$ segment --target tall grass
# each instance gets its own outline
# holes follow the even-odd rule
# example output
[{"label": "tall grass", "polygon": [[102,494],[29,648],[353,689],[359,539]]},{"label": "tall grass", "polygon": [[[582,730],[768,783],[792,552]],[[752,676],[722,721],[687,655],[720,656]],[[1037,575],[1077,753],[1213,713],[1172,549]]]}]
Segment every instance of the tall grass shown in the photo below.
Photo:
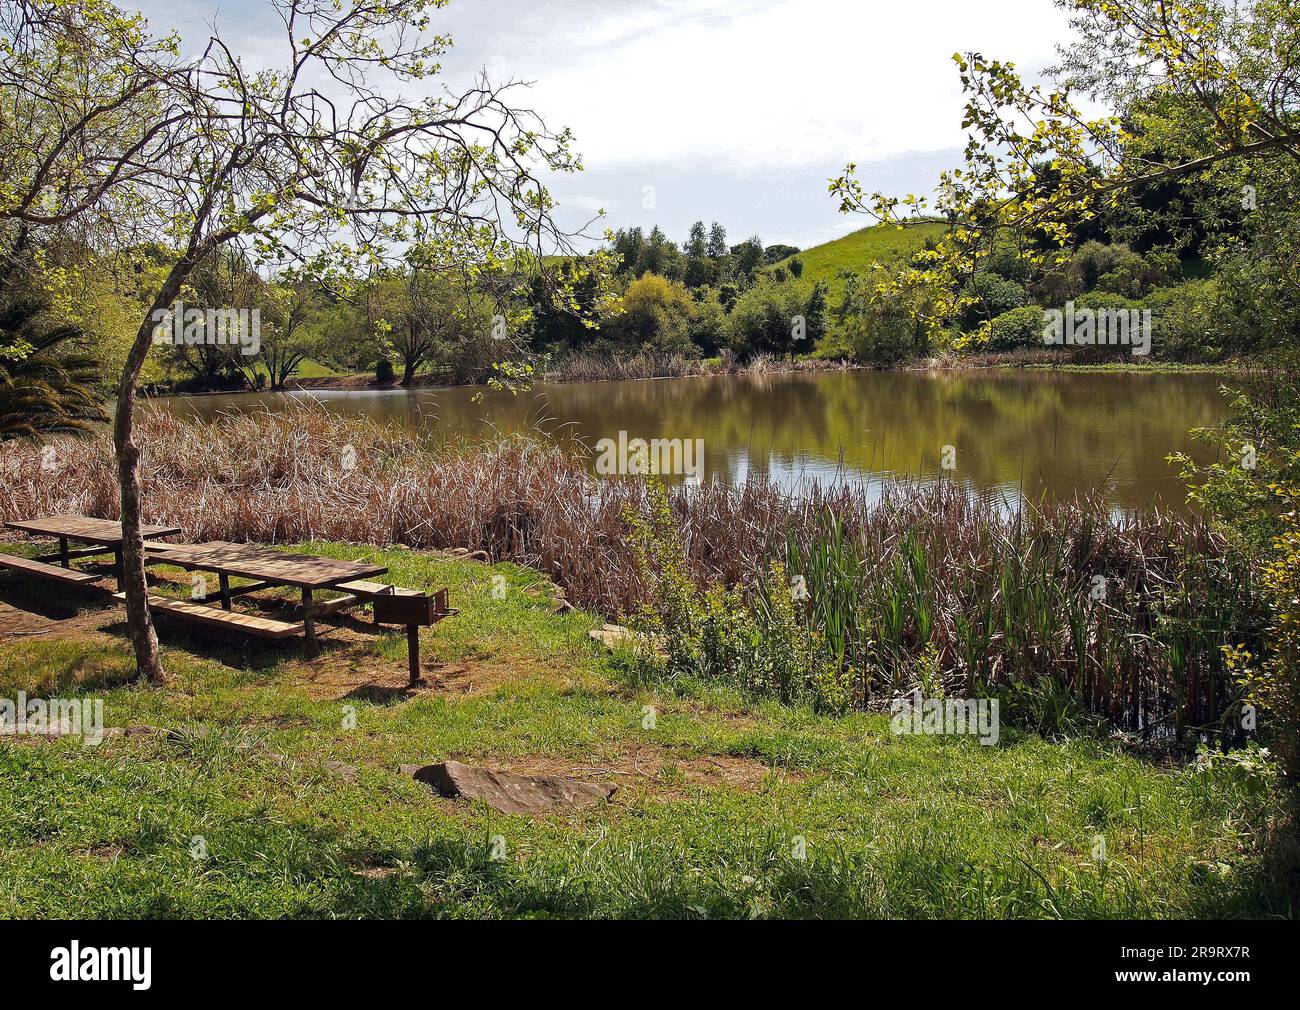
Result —
[{"label": "tall grass", "polygon": [[[794,498],[759,480],[735,489],[716,484],[672,488],[665,502],[685,577],[701,592],[721,586],[752,607],[771,603],[773,562],[790,579],[803,576],[809,594],[796,611],[805,632],[816,637],[818,678],[831,671],[852,706],[877,706],[894,691],[917,686],[975,693],[1002,693],[1031,720],[1053,727],[1078,714],[1101,717],[1124,729],[1178,736],[1235,725],[1238,691],[1222,665],[1221,646],[1258,644],[1262,619],[1247,569],[1205,525],[1159,512],[1113,519],[1101,501],[1079,500],[1000,514],[955,487],[898,485],[875,502],[858,486],[814,487]],[[641,480],[595,480],[582,456],[549,442],[518,437],[485,443],[443,442],[368,420],[338,417],[314,406],[286,404],[275,412],[252,412],[201,423],[144,406],[139,421],[146,521],[178,525],[187,539],[282,543],[321,539],[436,550],[463,547],[538,568],[560,583],[574,602],[610,616],[628,616],[654,598],[656,571],[638,563],[629,521],[656,515],[653,490]],[[104,436],[39,445],[0,445],[0,518],[7,520],[66,511],[116,518],[119,504],[111,442]]]},{"label": "tall grass", "polygon": [[630,357],[621,357],[609,354],[569,353],[558,358],[543,370],[548,381],[567,382],[608,381],[684,377],[704,375],[745,373],[764,374],[775,372],[842,370],[852,366],[846,361],[816,358],[784,359],[762,353],[743,363],[730,349],[722,348],[718,359],[702,359],[689,357],[676,353],[642,352]]}]

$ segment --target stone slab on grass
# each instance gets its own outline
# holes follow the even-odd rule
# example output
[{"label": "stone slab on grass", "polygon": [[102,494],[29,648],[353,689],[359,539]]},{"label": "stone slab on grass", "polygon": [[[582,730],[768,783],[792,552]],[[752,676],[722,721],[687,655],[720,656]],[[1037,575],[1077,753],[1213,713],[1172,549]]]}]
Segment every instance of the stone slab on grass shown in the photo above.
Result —
[{"label": "stone slab on grass", "polygon": [[[415,779],[429,785],[443,797],[454,798],[480,799],[499,812],[511,814],[546,814],[565,807],[588,807],[609,800],[617,788],[613,783],[587,781],[559,776],[530,776],[472,766],[455,761],[447,761],[418,768],[412,774]],[[411,766],[401,766],[405,772]]]}]

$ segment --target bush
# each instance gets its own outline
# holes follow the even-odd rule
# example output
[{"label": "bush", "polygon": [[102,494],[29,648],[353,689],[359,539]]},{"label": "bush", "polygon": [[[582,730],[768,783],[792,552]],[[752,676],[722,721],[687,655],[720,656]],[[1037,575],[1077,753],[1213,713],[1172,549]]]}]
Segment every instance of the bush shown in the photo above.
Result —
[{"label": "bush", "polygon": [[688,329],[694,305],[689,291],[681,283],[653,273],[648,273],[630,283],[623,297],[622,311],[602,327],[603,334],[617,343],[620,350],[689,354],[692,350]]},{"label": "bush", "polygon": [[964,295],[975,300],[973,304],[966,306],[962,314],[962,327],[967,330],[974,330],[986,321],[1026,304],[1026,295],[1023,285],[988,271],[982,271],[975,274],[965,287]]},{"label": "bush", "polygon": [[1041,346],[1043,344],[1044,314],[1040,306],[1028,305],[1013,309],[998,316],[992,321],[989,344],[991,350],[1001,351]]},{"label": "bush", "polygon": [[715,356],[724,345],[727,334],[727,317],[717,294],[712,288],[699,288],[695,293],[693,309],[688,324],[688,335],[691,342],[701,355],[707,357]]},{"label": "bush", "polygon": [[[800,351],[811,351],[820,333],[815,332],[815,321],[809,317],[809,302],[800,286],[792,284],[778,284],[770,280],[763,280],[744,292],[736,301],[729,318],[729,345],[740,357],[748,359],[764,353],[779,356]],[[794,318],[801,315],[805,317],[805,339],[797,346],[793,341]]]},{"label": "bush", "polygon": [[1181,274],[1181,264],[1176,254],[1166,250],[1153,250],[1145,256],[1140,255],[1124,244],[1107,244],[1096,241],[1091,241],[1084,244],[1071,259],[1068,271],[1075,279],[1081,289],[1087,291],[1098,290],[1130,298],[1141,298],[1157,288],[1174,283]]},{"label": "bush", "polygon": [[391,361],[386,358],[380,358],[377,362],[375,368],[376,381],[381,384],[386,384],[394,382],[396,377],[394,367]]},{"label": "bush", "polygon": [[1085,309],[1094,311],[1119,309],[1126,310],[1139,309],[1140,305],[1122,295],[1110,292],[1098,291],[1089,291],[1079,296],[1073,300],[1076,311]]},{"label": "bush", "polygon": [[1197,279],[1155,292],[1143,302],[1153,313],[1154,351],[1161,358],[1184,361],[1219,360],[1231,349],[1242,344],[1244,326],[1233,310],[1220,295],[1217,282]]}]

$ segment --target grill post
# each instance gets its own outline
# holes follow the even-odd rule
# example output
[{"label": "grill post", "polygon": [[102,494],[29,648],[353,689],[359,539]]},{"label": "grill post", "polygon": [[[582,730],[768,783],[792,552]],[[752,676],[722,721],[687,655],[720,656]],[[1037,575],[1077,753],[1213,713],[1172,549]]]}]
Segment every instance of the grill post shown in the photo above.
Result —
[{"label": "grill post", "polygon": [[407,627],[408,649],[409,685],[413,687],[420,683],[420,671],[419,652],[420,648],[419,635],[419,626],[410,623]]}]

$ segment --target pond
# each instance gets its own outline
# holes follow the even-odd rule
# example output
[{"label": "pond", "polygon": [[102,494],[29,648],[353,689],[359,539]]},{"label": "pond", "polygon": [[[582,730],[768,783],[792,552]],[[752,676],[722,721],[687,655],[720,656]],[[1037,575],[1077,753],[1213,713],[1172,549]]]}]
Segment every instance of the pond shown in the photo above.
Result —
[{"label": "pond", "polygon": [[538,429],[579,439],[594,447],[603,438],[703,440],[700,477],[738,484],[759,475],[794,490],[802,481],[862,481],[878,493],[882,481],[899,476],[957,481],[988,500],[1064,498],[1099,490],[1114,509],[1131,510],[1154,504],[1184,510],[1184,486],[1165,457],[1180,449],[1203,461],[1213,450],[1191,438],[1189,429],[1219,425],[1226,413],[1219,375],[1183,373],[1102,373],[1008,370],[842,371],[735,375],[642,381],[534,385],[526,392],[486,391],[476,404],[474,388],[427,388],[408,391],[322,391],[177,397],[158,401],[177,411],[209,418],[226,411],[275,407],[289,397],[318,399],[327,408],[460,437]]}]

